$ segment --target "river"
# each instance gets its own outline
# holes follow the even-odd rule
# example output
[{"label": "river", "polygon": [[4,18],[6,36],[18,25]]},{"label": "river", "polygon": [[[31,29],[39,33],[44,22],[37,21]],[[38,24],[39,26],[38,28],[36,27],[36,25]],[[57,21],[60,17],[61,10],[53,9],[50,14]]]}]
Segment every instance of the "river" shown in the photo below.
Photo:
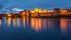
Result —
[{"label": "river", "polygon": [[47,18],[29,18],[23,17],[25,18],[6,18],[0,19],[0,40],[71,40],[71,19],[62,19],[64,18],[59,19]]}]

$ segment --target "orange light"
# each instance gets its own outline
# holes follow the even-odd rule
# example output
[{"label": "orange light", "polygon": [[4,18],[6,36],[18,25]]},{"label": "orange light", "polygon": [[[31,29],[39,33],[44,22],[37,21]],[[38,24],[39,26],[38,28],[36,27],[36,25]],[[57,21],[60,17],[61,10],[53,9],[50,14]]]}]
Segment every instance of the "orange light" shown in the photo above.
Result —
[{"label": "orange light", "polygon": [[10,14],[6,15],[10,17],[12,15]]},{"label": "orange light", "polygon": [[41,27],[42,23],[41,25],[41,19],[33,18],[31,18],[31,25],[32,29],[33,29],[37,32],[41,31],[42,25]]},{"label": "orange light", "polygon": [[61,21],[61,28],[62,32],[66,32],[67,30],[67,19],[61,19],[60,23]]},{"label": "orange light", "polygon": [[10,26],[11,24],[12,18],[9,17],[7,20],[7,25]]},{"label": "orange light", "polygon": [[31,10],[31,13],[35,13],[35,11]]},{"label": "orange light", "polygon": [[67,14],[67,10],[61,10],[61,14]]}]

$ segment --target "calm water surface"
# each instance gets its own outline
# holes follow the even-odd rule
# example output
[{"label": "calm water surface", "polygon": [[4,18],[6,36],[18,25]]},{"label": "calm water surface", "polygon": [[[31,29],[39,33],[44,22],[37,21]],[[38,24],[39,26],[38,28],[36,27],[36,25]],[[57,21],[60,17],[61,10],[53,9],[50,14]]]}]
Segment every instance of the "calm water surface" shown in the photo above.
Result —
[{"label": "calm water surface", "polygon": [[71,19],[56,19],[42,18],[27,18],[23,17],[25,18],[13,18],[15,19],[10,18],[6,18],[0,19],[0,40],[71,40]]}]

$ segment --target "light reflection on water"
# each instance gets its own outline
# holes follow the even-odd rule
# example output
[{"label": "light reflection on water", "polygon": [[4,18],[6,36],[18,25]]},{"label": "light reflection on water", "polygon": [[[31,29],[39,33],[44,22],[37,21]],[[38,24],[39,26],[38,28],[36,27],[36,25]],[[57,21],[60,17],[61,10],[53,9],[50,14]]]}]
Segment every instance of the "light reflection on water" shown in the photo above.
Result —
[{"label": "light reflection on water", "polygon": [[[11,19],[13,18],[8,18],[0,19],[0,32],[6,30],[7,34],[6,35],[8,35],[9,32],[10,34],[10,32],[7,31],[11,31],[12,33],[11,32],[11,39],[13,36],[12,35],[14,35],[18,34],[17,36],[14,37],[21,36],[22,38],[20,39],[24,40],[22,39],[29,40],[27,39],[35,40],[37,40],[35,39],[39,40],[39,38],[43,40],[45,39],[45,40],[49,39],[50,40],[51,38],[55,40],[61,39],[60,40],[65,39],[65,37],[64,38],[63,33],[66,33],[67,36],[66,37],[67,39],[69,34],[69,37],[71,37],[70,34],[71,36],[70,32],[71,34],[71,19],[56,19],[42,18],[27,18],[23,17],[25,18],[15,18]],[[28,38],[29,39],[26,38],[27,36]],[[17,33],[21,33],[19,34]],[[18,39],[17,37],[16,39]],[[1,27],[2,27],[2,28],[1,29]],[[5,30],[2,30],[3,29]],[[0,33],[0,35],[1,35],[1,34]],[[41,34],[41,35],[40,36],[40,34]],[[35,37],[35,35],[36,35],[36,36]],[[61,35],[61,36],[60,37],[60,35]],[[30,37],[31,36],[33,37]],[[38,38],[35,38],[36,37]],[[61,38],[61,37],[62,37],[63,38]],[[69,39],[70,39],[71,38],[69,38]]]},{"label": "light reflection on water", "polygon": [[5,21],[7,21],[7,25],[10,26],[12,22],[12,20],[13,19],[9,18]]},{"label": "light reflection on water", "polygon": [[2,20],[0,18],[0,26],[2,26]]},{"label": "light reflection on water", "polygon": [[16,26],[16,19],[17,18],[13,19],[13,26]]},{"label": "light reflection on water", "polygon": [[36,19],[32,18],[31,19],[31,25],[32,29],[37,30],[35,31],[40,31],[42,27],[41,19],[35,18]]},{"label": "light reflection on water", "polygon": [[61,19],[61,26],[62,32],[66,32],[67,30],[67,19]]}]

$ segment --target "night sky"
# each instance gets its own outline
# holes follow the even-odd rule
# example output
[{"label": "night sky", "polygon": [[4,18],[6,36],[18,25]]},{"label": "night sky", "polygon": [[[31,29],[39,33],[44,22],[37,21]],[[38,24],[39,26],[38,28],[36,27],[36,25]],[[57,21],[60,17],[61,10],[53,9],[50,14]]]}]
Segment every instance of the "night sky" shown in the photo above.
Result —
[{"label": "night sky", "polygon": [[44,9],[52,9],[56,7],[58,8],[62,8],[71,7],[71,0],[0,0],[0,10],[13,9],[14,8],[27,9],[32,9],[36,7]]}]

